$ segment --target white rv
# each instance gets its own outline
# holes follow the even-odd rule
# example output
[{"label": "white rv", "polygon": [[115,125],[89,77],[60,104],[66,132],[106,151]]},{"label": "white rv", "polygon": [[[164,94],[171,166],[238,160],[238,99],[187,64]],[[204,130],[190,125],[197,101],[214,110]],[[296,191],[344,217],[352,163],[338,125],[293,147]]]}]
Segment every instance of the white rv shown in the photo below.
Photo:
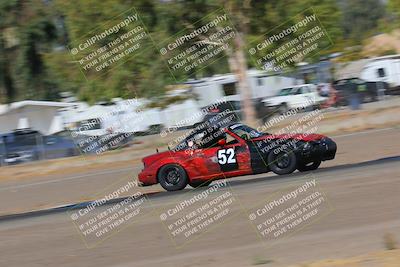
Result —
[{"label": "white rv", "polygon": [[[188,127],[202,120],[202,114],[195,100],[188,99],[180,103],[171,104],[164,109],[156,108],[145,108],[150,100],[142,99],[134,99],[122,100],[114,101],[113,105],[102,105],[98,104],[93,106],[81,105],[82,108],[65,110],[62,114],[63,120],[69,129],[77,134],[91,136],[101,136],[109,134],[117,134],[140,133],[147,132],[157,126],[168,128],[183,128]],[[194,115],[199,113],[199,117]]]},{"label": "white rv", "polygon": [[[235,75],[231,74],[225,74],[223,75],[217,75],[210,77],[197,80],[188,81],[187,84],[191,85],[193,91],[198,97],[199,106],[204,107],[214,103],[218,100],[233,101],[240,101],[240,93],[237,86],[237,81]],[[276,95],[280,89],[304,83],[304,81],[295,78],[279,75],[271,75],[262,71],[254,70],[248,70],[248,79],[253,99],[261,99],[267,97]]]},{"label": "white rv", "polygon": [[363,68],[361,72],[360,78],[366,81],[375,82],[379,81],[388,83],[390,88],[400,88],[400,55],[390,55],[392,56],[387,56],[375,58],[371,59]]}]

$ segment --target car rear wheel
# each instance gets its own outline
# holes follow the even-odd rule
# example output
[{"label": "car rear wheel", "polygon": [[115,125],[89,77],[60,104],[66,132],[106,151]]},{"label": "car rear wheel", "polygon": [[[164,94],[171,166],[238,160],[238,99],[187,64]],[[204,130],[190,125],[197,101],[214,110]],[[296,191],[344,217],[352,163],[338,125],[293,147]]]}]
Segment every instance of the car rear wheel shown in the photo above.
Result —
[{"label": "car rear wheel", "polygon": [[208,180],[210,181],[195,181],[189,182],[189,185],[194,188],[201,187],[205,187],[209,186],[212,182],[212,180]]},{"label": "car rear wheel", "polygon": [[165,190],[170,191],[174,191],[181,190],[187,186],[188,180],[187,175],[184,169],[180,166],[176,164],[170,164],[163,166],[160,170],[158,174],[158,180],[161,185]]},{"label": "car rear wheel", "polygon": [[270,169],[276,174],[281,175],[285,174],[289,174],[295,171],[297,166],[297,160],[296,155],[291,151],[287,150],[283,150],[276,153],[273,151],[270,152],[267,158]]},{"label": "car rear wheel", "polygon": [[320,166],[321,162],[322,161],[313,161],[315,162],[311,162],[306,164],[298,164],[300,165],[296,168],[301,172],[310,171],[312,170],[315,170]]}]

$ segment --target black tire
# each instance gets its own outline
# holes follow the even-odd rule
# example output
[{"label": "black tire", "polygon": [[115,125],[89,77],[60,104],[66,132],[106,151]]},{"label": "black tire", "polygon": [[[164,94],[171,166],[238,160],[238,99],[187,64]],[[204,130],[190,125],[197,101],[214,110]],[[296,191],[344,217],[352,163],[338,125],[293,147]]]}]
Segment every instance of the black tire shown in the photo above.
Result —
[{"label": "black tire", "polygon": [[320,166],[321,162],[322,161],[313,161],[315,162],[311,162],[306,164],[299,164],[297,168],[300,172],[311,171],[311,170],[315,170]]},{"label": "black tire", "polygon": [[318,105],[311,105],[304,108],[305,113],[306,112],[310,112],[315,110],[318,109]]},{"label": "black tire", "polygon": [[194,188],[201,187],[205,187],[209,186],[212,182],[212,180],[208,180],[210,181],[197,181],[189,182],[189,185]]},{"label": "black tire", "polygon": [[158,173],[157,177],[159,182],[164,189],[168,191],[174,191],[181,190],[187,186],[188,182],[188,178],[186,172],[180,165],[174,164],[169,164],[162,167],[161,168]]},{"label": "black tire", "polygon": [[295,171],[297,167],[297,160],[296,156],[293,151],[287,150],[282,150],[275,154],[272,150],[268,155],[267,159],[269,167],[273,173],[280,175],[289,174]]},{"label": "black tire", "polygon": [[278,113],[281,114],[283,114],[287,112],[288,110],[289,112],[289,108],[287,104],[286,103],[282,103],[282,105],[281,103],[278,109]]}]

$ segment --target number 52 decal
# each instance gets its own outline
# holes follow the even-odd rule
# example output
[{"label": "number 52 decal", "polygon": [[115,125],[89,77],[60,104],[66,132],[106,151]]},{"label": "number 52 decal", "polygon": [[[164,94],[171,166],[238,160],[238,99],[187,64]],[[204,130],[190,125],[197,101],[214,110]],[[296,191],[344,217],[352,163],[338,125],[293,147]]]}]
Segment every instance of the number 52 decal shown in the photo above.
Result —
[{"label": "number 52 decal", "polygon": [[224,149],[218,150],[217,156],[218,158],[218,163],[222,165],[236,163],[235,151],[234,148],[227,148],[229,149]]}]

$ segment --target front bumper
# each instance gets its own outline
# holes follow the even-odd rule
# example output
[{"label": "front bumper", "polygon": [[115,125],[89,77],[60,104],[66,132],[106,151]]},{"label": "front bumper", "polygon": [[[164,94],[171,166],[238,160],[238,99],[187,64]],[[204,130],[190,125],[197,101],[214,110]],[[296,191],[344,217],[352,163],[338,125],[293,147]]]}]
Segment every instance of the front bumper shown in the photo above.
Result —
[{"label": "front bumper", "polygon": [[317,161],[322,161],[331,160],[335,158],[336,153],[337,149],[337,145],[336,144],[332,139],[326,137],[319,140],[309,142],[309,145],[301,147],[300,157],[300,161],[304,162],[305,163]]}]

